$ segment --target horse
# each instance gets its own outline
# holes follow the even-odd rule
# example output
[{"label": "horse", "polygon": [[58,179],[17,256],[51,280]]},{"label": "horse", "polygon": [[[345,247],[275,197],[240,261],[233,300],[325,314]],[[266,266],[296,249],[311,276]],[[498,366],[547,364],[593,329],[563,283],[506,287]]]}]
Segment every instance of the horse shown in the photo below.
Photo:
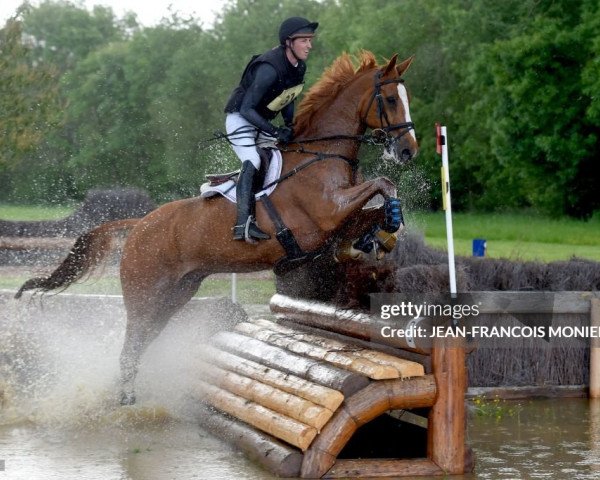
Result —
[{"label": "horse", "polygon": [[[333,62],[300,102],[294,125],[296,133],[293,143],[282,148],[283,166],[279,184],[270,196],[271,207],[276,209],[298,251],[316,252],[334,238],[372,238],[378,224],[391,233],[400,227],[397,214],[390,220],[397,194],[395,185],[384,176],[365,181],[357,171],[359,146],[364,141],[378,142],[384,146],[383,157],[403,165],[418,153],[418,145],[409,113],[409,97],[402,77],[412,62],[412,57],[398,63],[396,55],[380,66],[371,52],[362,51],[356,62],[345,52]],[[166,203],[140,219],[119,220],[102,224],[77,238],[72,249],[61,265],[48,276],[33,278],[25,282],[16,294],[17,299],[27,290],[47,291],[67,287],[98,266],[111,250],[111,242],[120,234],[126,235],[120,263],[120,275],[127,322],[124,343],[120,357],[121,387],[121,404],[128,405],[135,403],[134,383],[142,354],[163,329],[170,318],[192,298],[205,278],[214,273],[247,272],[272,268],[289,253],[278,239],[274,221],[261,201],[257,202],[257,221],[272,238],[253,245],[231,239],[236,212],[235,204],[222,197],[206,199],[195,197]],[[384,206],[364,208],[370,199],[380,194],[387,201]],[[372,135],[365,134],[368,128],[372,129]]]}]

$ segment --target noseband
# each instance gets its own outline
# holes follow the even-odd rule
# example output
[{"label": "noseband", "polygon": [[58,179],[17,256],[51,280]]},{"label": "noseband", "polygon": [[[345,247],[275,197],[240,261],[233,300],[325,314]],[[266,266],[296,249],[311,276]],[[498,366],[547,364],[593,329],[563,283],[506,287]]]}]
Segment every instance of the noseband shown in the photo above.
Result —
[{"label": "noseband", "polygon": [[[371,138],[371,143],[381,145],[389,148],[412,129],[414,129],[414,122],[408,122],[393,124],[390,123],[384,104],[384,100],[381,90],[382,86],[393,83],[405,83],[402,78],[393,79],[381,81],[382,72],[377,72],[375,76],[374,90],[367,107],[363,123],[367,124],[366,117],[372,106],[375,101],[380,124],[379,128],[372,129]],[[402,130],[400,134],[396,136],[392,136],[391,131]]]}]

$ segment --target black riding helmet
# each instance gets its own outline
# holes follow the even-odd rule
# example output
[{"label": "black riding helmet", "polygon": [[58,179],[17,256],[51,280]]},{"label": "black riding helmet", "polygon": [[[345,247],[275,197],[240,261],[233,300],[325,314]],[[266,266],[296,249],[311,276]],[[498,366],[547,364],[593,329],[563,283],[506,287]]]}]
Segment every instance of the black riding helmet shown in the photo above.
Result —
[{"label": "black riding helmet", "polygon": [[279,39],[281,45],[285,45],[287,39],[295,35],[307,34],[308,35],[314,34],[319,25],[317,22],[313,22],[301,17],[291,17],[283,21],[279,29]]}]

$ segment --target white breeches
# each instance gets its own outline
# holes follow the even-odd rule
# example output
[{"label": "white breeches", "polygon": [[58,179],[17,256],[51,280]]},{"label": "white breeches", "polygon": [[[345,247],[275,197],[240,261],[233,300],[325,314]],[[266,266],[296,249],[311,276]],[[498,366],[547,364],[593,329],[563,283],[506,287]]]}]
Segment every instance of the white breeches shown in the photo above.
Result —
[{"label": "white breeches", "polygon": [[275,138],[262,132],[256,127],[249,122],[240,114],[236,112],[227,114],[226,119],[226,133],[234,151],[242,163],[250,160],[256,169],[260,169],[260,158],[256,147],[275,147]]}]

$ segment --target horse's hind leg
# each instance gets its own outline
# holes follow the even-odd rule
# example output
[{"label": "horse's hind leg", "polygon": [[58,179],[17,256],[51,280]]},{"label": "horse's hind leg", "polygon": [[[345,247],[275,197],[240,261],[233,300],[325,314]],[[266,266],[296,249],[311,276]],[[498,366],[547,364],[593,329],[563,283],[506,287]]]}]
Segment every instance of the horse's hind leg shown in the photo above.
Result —
[{"label": "horse's hind leg", "polygon": [[[134,385],[141,357],[149,345],[160,333],[173,315],[191,299],[198,289],[205,275],[193,272],[168,285],[164,285],[164,278],[161,282],[161,290],[159,294],[156,288],[153,295],[144,295],[143,299],[133,299],[125,293],[127,308],[127,325],[124,345],[120,356],[121,384],[122,391],[120,400],[122,405],[131,405],[135,403]],[[140,293],[140,289],[134,291]]]},{"label": "horse's hind leg", "polygon": [[[140,359],[146,348],[164,327],[168,319],[162,322],[162,325],[157,324],[158,322],[151,320],[151,316],[140,316],[138,313],[128,314],[127,326],[124,345],[120,357],[121,385],[121,394],[120,403],[123,405],[131,405],[135,403],[134,384],[138,369]],[[154,329],[148,328],[152,323],[156,324]]]}]

